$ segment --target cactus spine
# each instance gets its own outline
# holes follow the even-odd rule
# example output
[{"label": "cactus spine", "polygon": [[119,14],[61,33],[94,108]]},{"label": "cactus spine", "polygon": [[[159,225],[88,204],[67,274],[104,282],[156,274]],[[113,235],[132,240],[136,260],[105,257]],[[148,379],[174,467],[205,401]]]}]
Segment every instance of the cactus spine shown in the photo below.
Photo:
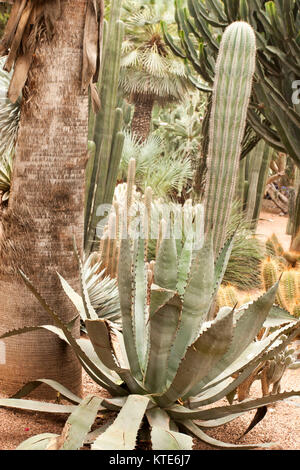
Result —
[{"label": "cactus spine", "polygon": [[283,300],[286,306],[288,311],[292,311],[294,305],[297,298],[297,288],[296,271],[292,270],[288,270],[283,273],[279,289]]},{"label": "cactus spine", "polygon": [[226,307],[230,307],[234,308],[239,302],[239,301],[236,289],[232,286],[230,285],[226,285],[228,286],[221,286],[219,289],[217,296],[217,303],[219,308]]},{"label": "cactus spine", "polygon": [[213,99],[210,122],[209,143],[207,162],[208,166],[208,179],[205,196],[206,230],[213,228],[215,253],[219,252],[225,240],[227,225],[231,211],[235,190],[242,144],[246,122],[247,113],[252,87],[252,80],[255,69],[256,49],[255,35],[253,30],[246,22],[235,22],[228,27],[223,35],[216,67],[216,75],[214,83]]},{"label": "cactus spine", "polygon": [[124,35],[124,25],[120,20],[121,0],[114,0],[111,7],[110,18],[105,34],[106,38],[104,50],[104,54],[98,88],[101,100],[101,109],[96,117],[90,116],[90,137],[93,133],[93,139],[95,143],[95,157],[93,167],[87,185],[89,189],[86,204],[85,229],[85,249],[88,254],[94,249],[96,228],[100,218],[97,214],[98,207],[102,204],[110,204],[113,197],[113,193],[117,178],[117,174],[122,152],[124,140],[124,136],[121,131],[122,127],[122,110],[117,107],[117,98],[120,67],[121,49],[121,45]]},{"label": "cactus spine", "polygon": [[[273,259],[269,257],[263,261],[261,270],[262,272],[262,280],[264,288],[266,292],[275,285],[279,278],[279,271],[277,262]],[[281,292],[279,288],[276,296],[276,300],[277,304],[283,308],[288,309]]]}]

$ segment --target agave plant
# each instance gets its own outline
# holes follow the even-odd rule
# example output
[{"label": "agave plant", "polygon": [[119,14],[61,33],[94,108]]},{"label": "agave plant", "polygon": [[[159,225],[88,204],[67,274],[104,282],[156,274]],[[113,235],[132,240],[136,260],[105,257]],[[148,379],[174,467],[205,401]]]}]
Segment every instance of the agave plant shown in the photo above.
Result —
[{"label": "agave plant", "polygon": [[[80,449],[85,442],[90,443],[92,450],[129,450],[135,448],[139,429],[142,424],[150,435],[153,449],[192,449],[192,435],[216,447],[239,448],[265,447],[269,444],[237,445],[220,442],[207,435],[206,430],[229,422],[247,412],[293,396],[300,396],[300,392],[286,392],[233,404],[234,392],[260,364],[281,353],[300,331],[300,321],[289,321],[259,342],[254,341],[258,333],[269,319],[279,315],[272,310],[278,284],[256,301],[237,312],[233,309],[223,309],[213,321],[207,321],[209,311],[222,278],[232,246],[232,240],[227,241],[215,265],[212,237],[208,235],[202,249],[194,252],[191,258],[183,251],[179,260],[173,235],[163,239],[156,262],[153,281],[148,283],[144,255],[144,241],[141,237],[132,245],[124,230],[121,248],[122,262],[119,266],[118,281],[123,329],[123,333],[114,330],[106,320],[99,319],[91,305],[87,294],[80,260],[83,301],[80,306],[74,302],[79,311],[83,308],[89,340],[76,340],[72,335],[70,325],[66,325],[44,300],[28,278],[21,272],[24,281],[48,313],[56,326],[38,326],[50,330],[74,349],[81,364],[95,382],[109,392],[113,398],[89,396],[82,400],[54,381],[42,379],[26,385],[13,399],[0,399],[0,406],[71,414],[61,435],[45,434],[31,438],[20,445],[18,449]],[[21,398],[44,382],[74,404],[70,405],[37,402]],[[111,425],[89,432],[99,411],[114,411],[119,413]],[[34,326],[5,333],[1,338],[32,331]],[[229,401],[229,405],[206,407],[226,397]],[[65,281],[62,285],[73,301],[73,295]]]}]

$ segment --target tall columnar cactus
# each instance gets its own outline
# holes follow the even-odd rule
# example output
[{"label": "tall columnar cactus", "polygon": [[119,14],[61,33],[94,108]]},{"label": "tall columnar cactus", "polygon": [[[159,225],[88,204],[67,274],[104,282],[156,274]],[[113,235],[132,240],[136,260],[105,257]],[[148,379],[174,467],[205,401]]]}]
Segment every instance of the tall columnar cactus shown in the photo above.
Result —
[{"label": "tall columnar cactus", "polygon": [[213,93],[213,100],[210,121],[209,144],[207,160],[208,172],[205,198],[206,214],[206,229],[209,230],[213,225],[215,253],[219,252],[225,240],[226,228],[232,208],[232,204],[234,197],[240,157],[241,153],[241,146],[246,124],[246,118],[252,87],[252,80],[255,68],[256,47],[255,34],[251,27],[246,22],[235,22],[227,28],[223,36],[217,62]]},{"label": "tall columnar cactus", "polygon": [[90,116],[90,138],[95,142],[95,155],[92,170],[88,176],[89,181],[87,181],[88,191],[86,206],[85,229],[85,249],[87,253],[91,252],[95,246],[95,242],[96,228],[101,216],[96,212],[101,204],[110,204],[112,200],[124,141],[124,136],[122,132],[123,113],[121,109],[117,108],[118,94],[118,88],[120,69],[121,47],[124,35],[124,24],[120,20],[121,0],[114,0],[111,7],[109,23],[105,27],[104,50],[102,65],[98,87],[101,103],[101,109],[96,117]]},{"label": "tall columnar cactus", "polygon": [[260,213],[265,192],[271,157],[273,152],[270,146],[262,140],[249,155],[249,187],[247,196],[246,211],[246,218],[251,224],[254,230],[256,228]]},{"label": "tall columnar cactus", "polygon": [[[248,123],[256,133],[278,151],[289,154],[300,168],[300,112],[298,79],[300,67],[299,40],[299,0],[274,1],[258,0],[249,1],[245,0],[187,0],[189,14],[182,8],[183,0],[176,0],[176,19],[178,26],[180,39],[176,42],[165,29],[166,40],[171,47],[174,53],[187,60],[193,67],[194,71],[210,84],[213,82],[215,64],[214,60],[219,51],[219,43],[218,38],[224,29],[233,22],[239,20],[247,21],[255,30],[259,49],[257,60],[256,78],[253,89],[253,105],[248,111]],[[195,77],[191,77],[203,91],[208,91],[209,87],[203,85]]]}]

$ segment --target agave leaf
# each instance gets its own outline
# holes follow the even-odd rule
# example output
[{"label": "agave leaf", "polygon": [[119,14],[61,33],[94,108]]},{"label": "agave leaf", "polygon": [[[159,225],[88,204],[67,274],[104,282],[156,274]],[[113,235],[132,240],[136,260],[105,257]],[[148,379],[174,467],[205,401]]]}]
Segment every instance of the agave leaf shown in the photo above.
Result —
[{"label": "agave leaf", "polygon": [[170,417],[163,409],[158,407],[154,407],[146,412],[146,416],[151,427],[158,427],[162,429],[169,430],[170,430]]},{"label": "agave leaf", "polygon": [[178,267],[178,275],[177,284],[176,288],[180,296],[184,296],[185,291],[187,284],[191,266],[193,253],[193,239],[189,236],[185,241],[179,260]]},{"label": "agave leaf", "polygon": [[[177,250],[173,232],[172,234],[166,234],[161,243],[160,247],[156,261],[154,275],[154,280],[155,284],[165,289],[175,291],[177,284]],[[169,224],[169,229],[171,233],[171,224]]]},{"label": "agave leaf", "polygon": [[233,364],[235,360],[239,357],[254,340],[257,336],[263,325],[273,305],[278,287],[278,282],[273,288],[248,307],[241,315],[238,320],[234,329],[233,339],[230,347],[228,351],[202,382],[199,386],[197,390],[191,392],[194,396],[198,394],[201,389]]},{"label": "agave leaf", "polygon": [[166,394],[162,398],[162,400],[169,400],[171,403],[182,397],[196,384],[204,377],[226,352],[231,344],[233,332],[233,317],[234,311],[232,310],[229,314],[219,320],[215,321],[209,328],[202,333],[198,339],[188,350],[180,366],[173,382]]},{"label": "agave leaf", "polygon": [[105,387],[118,394],[124,395],[124,390],[113,381],[96,366],[89,358],[80,347],[76,340],[72,335],[68,327],[62,321],[57,314],[56,314],[42,297],[24,273],[20,271],[21,276],[27,286],[32,292],[43,307],[48,313],[56,324],[63,332],[68,342],[73,349],[80,361],[82,365],[87,366],[86,370],[92,372],[94,378],[98,378],[102,383],[107,384]]},{"label": "agave leaf", "polygon": [[227,240],[216,261],[215,266],[215,292],[217,292],[221,284],[225,274],[231,254],[233,249],[235,238],[235,233],[232,237]]},{"label": "agave leaf", "polygon": [[53,380],[47,379],[40,379],[28,383],[17,392],[12,398],[18,399],[28,395],[42,384],[46,384],[72,403],[79,404],[83,401],[81,398],[74,394],[64,386]]},{"label": "agave leaf", "polygon": [[300,391],[293,391],[291,392],[284,392],[280,394],[272,395],[251,400],[246,400],[239,404],[232,405],[201,410],[191,410],[182,406],[176,405],[166,410],[170,415],[173,418],[177,421],[192,420],[209,420],[218,419],[254,410],[279,401],[285,400],[291,397],[300,396]]},{"label": "agave leaf", "polygon": [[154,426],[151,432],[152,450],[193,450],[193,438],[185,434],[180,433]]},{"label": "agave leaf", "polygon": [[278,306],[274,305],[271,309],[269,314],[264,324],[264,328],[271,328],[278,327],[286,323],[297,322],[297,319],[293,316],[287,311]]},{"label": "agave leaf", "polygon": [[145,367],[146,352],[147,344],[146,310],[147,298],[147,277],[145,259],[145,240],[139,237],[137,249],[137,257],[134,271],[135,273],[134,306],[133,325],[136,348],[139,360],[141,370],[143,371]]},{"label": "agave leaf", "polygon": [[86,320],[86,328],[90,339],[96,353],[98,357],[104,364],[108,369],[118,372],[120,369],[113,347],[111,335],[108,323],[104,320],[99,319],[95,320]]},{"label": "agave leaf", "polygon": [[45,433],[39,435],[33,436],[22,442],[16,449],[17,450],[46,450],[51,440],[58,437],[58,435],[56,434],[49,433]]},{"label": "agave leaf", "polygon": [[191,421],[184,421],[183,426],[186,430],[190,432],[195,436],[200,439],[204,442],[209,444],[215,447],[221,448],[225,448],[229,450],[241,449],[248,450],[246,449],[268,448],[275,444],[274,443],[262,444],[239,444],[237,445],[223,442],[215,439],[205,433],[196,425]]},{"label": "agave leaf", "polygon": [[229,416],[213,420],[204,421],[198,420],[194,421],[195,424],[201,428],[216,428],[229,423],[233,421],[244,414],[245,413],[236,413],[236,414]]},{"label": "agave leaf", "polygon": [[128,397],[123,397],[121,398],[105,398],[102,403],[105,408],[110,411],[120,411],[123,407],[125,404]]},{"label": "agave leaf", "polygon": [[98,316],[96,312],[92,306],[87,289],[84,277],[83,268],[82,264],[75,241],[75,237],[74,240],[74,251],[78,264],[80,276],[80,281],[82,297],[82,301],[84,308],[86,317],[89,319],[96,319],[99,317]]},{"label": "agave leaf", "polygon": [[82,298],[78,293],[73,290],[73,289],[65,279],[58,273],[57,274],[59,278],[63,289],[66,294],[72,302],[75,307],[80,315],[81,318],[84,322],[87,318],[87,317]]},{"label": "agave leaf", "polygon": [[105,432],[98,437],[92,446],[92,450],[133,450],[136,445],[137,434],[149,402],[149,398],[138,395],[130,395],[115,421]]},{"label": "agave leaf", "polygon": [[[198,335],[202,324],[205,319],[210,307],[212,300],[212,296],[214,285],[214,265],[212,237],[208,237],[203,247],[199,252],[192,264],[189,282],[186,289],[184,297],[181,321],[172,349],[169,360],[168,371],[169,376],[168,378],[169,382],[172,382],[177,372],[179,366],[189,346],[194,342]],[[207,269],[203,269],[203,266],[207,266]]]},{"label": "agave leaf", "polygon": [[[288,325],[279,330],[277,330],[268,336],[263,340],[252,343],[241,355],[213,380],[204,387],[203,387],[202,382],[194,387],[190,392],[190,396],[194,396],[198,395],[200,390],[205,393],[207,390],[211,389],[226,380],[233,375],[242,371],[242,376],[245,380],[259,363],[271,359],[277,353],[284,349],[297,335],[299,330],[292,326]],[[227,381],[224,390],[226,390],[226,395],[232,391],[233,383],[227,388]],[[282,342],[279,338],[284,334],[288,335],[287,339]],[[235,382],[236,385],[240,385],[241,375]]]},{"label": "agave leaf", "polygon": [[151,393],[161,393],[165,390],[166,386],[168,370],[168,362],[172,346],[178,327],[180,319],[182,304],[181,300],[178,294],[175,294],[169,301],[150,317],[150,339],[149,356],[144,383],[147,390],[151,391]]},{"label": "agave leaf", "polygon": [[79,450],[84,443],[86,437],[91,428],[91,427],[94,422],[101,404],[102,400],[101,398],[93,396],[87,396],[74,411],[68,419],[65,425],[61,435],[54,439],[49,443],[48,450]]},{"label": "agave leaf", "polygon": [[0,406],[4,406],[4,407],[20,409],[32,411],[38,411],[48,413],[55,413],[70,414],[74,411],[76,407],[72,405],[64,405],[49,403],[30,400],[26,400],[10,398],[4,398],[0,400]]},{"label": "agave leaf", "polygon": [[150,318],[171,299],[177,293],[174,291],[165,289],[160,287],[155,284],[152,284],[151,288],[150,307]]},{"label": "agave leaf", "polygon": [[8,331],[0,336],[0,339],[3,339],[14,336],[18,336],[18,335],[34,331],[41,329],[45,329],[55,334],[62,340],[68,343],[68,342],[62,330],[52,325],[42,325],[40,326],[32,326],[24,327]]},{"label": "agave leaf", "polygon": [[123,334],[127,356],[133,376],[142,381],[142,375],[135,345],[135,340],[132,325],[132,308],[133,288],[132,267],[131,246],[128,238],[123,237],[121,241],[120,254],[120,259],[123,261],[119,263],[118,282],[122,320],[122,324],[124,335]]},{"label": "agave leaf", "polygon": [[99,358],[95,351],[94,347],[90,339],[86,338],[79,338],[81,339],[77,339],[77,342],[81,348],[93,363],[99,368],[113,381],[118,385],[121,385],[123,382],[118,375],[114,370],[110,369],[104,365],[104,364]]},{"label": "agave leaf", "polygon": [[108,421],[103,424],[103,425],[88,433],[85,439],[84,444],[91,444],[102,434],[107,430],[109,426],[111,426],[114,420],[114,418],[110,419],[108,419]]},{"label": "agave leaf", "polygon": [[108,323],[104,320],[99,319],[97,320],[86,320],[86,327],[93,346],[96,353],[99,358],[104,364],[107,368],[111,370],[116,372],[127,384],[131,390],[135,393],[144,393],[144,391],[135,380],[132,376],[129,370],[122,369],[119,364],[116,356],[114,350],[110,330]]}]

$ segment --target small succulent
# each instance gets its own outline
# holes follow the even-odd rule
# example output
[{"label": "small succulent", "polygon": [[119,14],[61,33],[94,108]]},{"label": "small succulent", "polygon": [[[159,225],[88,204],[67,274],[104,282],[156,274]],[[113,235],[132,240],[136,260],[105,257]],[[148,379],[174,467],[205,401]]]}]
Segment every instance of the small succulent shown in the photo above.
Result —
[{"label": "small succulent", "polygon": [[[278,319],[282,315],[273,309],[278,283],[257,300],[236,312],[233,308],[221,309],[216,318],[209,320],[209,312],[222,279],[232,247],[232,239],[226,243],[215,264],[212,238],[209,234],[201,250],[193,251],[193,257],[187,258],[184,250],[178,260],[174,236],[163,238],[157,257],[152,281],[148,282],[144,256],[145,250],[144,239],[140,238],[131,243],[124,230],[121,246],[121,263],[119,264],[118,281],[122,319],[122,333],[114,329],[108,321],[100,319],[91,305],[83,277],[81,277],[82,303],[73,303],[84,318],[89,339],[76,340],[57,314],[50,308],[27,277],[21,272],[24,281],[54,321],[56,328],[43,325],[72,347],[83,367],[98,385],[106,389],[113,398],[90,396],[82,400],[54,381],[41,379],[25,386],[17,395],[18,399],[0,399],[0,406],[71,414],[61,435],[45,434],[31,438],[20,445],[18,449],[79,449],[88,442],[93,450],[130,450],[136,447],[139,429],[142,425],[149,436],[154,450],[192,449],[192,435],[214,446],[229,448],[246,448],[265,447],[269,444],[243,445],[223,443],[207,435],[206,429],[227,423],[244,413],[293,396],[300,396],[300,391],[289,392],[233,403],[233,399],[238,388],[258,366],[280,354],[300,331],[300,322]],[[35,402],[21,398],[42,383],[48,384],[74,405]],[[119,414],[110,425],[89,432],[99,411],[115,411]],[[257,343],[256,338],[264,325],[277,324],[284,324]],[[32,331],[31,327],[5,333],[1,338]],[[228,405],[207,407],[226,397],[230,400]],[[74,300],[66,282],[61,279],[65,292]]]}]

